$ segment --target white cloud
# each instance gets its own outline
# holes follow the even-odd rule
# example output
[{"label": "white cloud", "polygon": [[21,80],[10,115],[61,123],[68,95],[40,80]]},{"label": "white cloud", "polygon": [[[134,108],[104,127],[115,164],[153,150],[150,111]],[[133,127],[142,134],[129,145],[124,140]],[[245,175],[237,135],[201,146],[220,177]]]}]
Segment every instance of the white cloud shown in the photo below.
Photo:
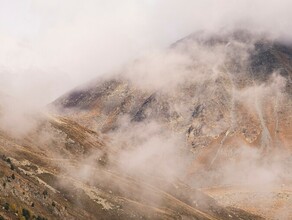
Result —
[{"label": "white cloud", "polygon": [[119,1],[115,0],[97,1],[66,0],[62,1],[53,0],[47,1],[32,0],[22,1],[16,1],[0,0],[0,73],[1,77],[6,79],[2,81],[0,90],[4,90],[13,95],[28,99],[40,100],[40,104],[44,104],[71,88],[94,77],[117,68],[124,63],[145,53],[152,49],[167,47],[171,43],[194,31],[201,29],[217,29],[224,26],[252,26],[266,30],[282,36],[291,36],[290,10],[292,6],[292,1],[258,0],[254,1],[248,0],[243,1],[225,0],[218,1],[212,0],[197,1],[189,0],[153,0],[137,1],[131,0]]}]

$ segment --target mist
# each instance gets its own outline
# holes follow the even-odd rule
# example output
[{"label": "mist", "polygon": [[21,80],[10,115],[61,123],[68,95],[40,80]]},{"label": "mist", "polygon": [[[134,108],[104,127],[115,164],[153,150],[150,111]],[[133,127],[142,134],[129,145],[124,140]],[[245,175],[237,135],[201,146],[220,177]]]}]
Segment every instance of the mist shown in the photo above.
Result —
[{"label": "mist", "polygon": [[[114,92],[108,92],[109,98],[100,101],[102,107],[97,107],[101,121],[91,126],[92,121],[79,121],[97,131],[103,130],[108,118],[113,129],[106,133],[110,138],[108,160],[110,169],[118,170],[118,172],[159,187],[162,179],[170,185],[163,185],[164,190],[170,190],[172,184],[176,184],[178,180],[198,188],[238,186],[269,194],[282,183],[291,180],[291,173],[286,168],[291,154],[285,147],[285,141],[276,142],[278,134],[278,113],[283,112],[289,112],[289,98],[286,92],[287,79],[276,71],[271,73],[265,72],[266,80],[248,79],[253,77],[248,74],[248,53],[255,50],[250,41],[241,41],[233,37],[227,38],[226,42],[215,44],[211,46],[206,43],[200,43],[191,37],[169,49],[151,51],[123,68],[120,73],[111,77],[121,77],[127,81],[115,87]],[[117,123],[112,113],[120,110],[119,95],[129,92],[137,96],[154,97],[154,107],[145,110],[145,121],[135,122],[135,116],[131,115],[131,110],[123,116],[119,115]],[[92,171],[87,162],[75,176],[90,180]],[[111,182],[117,185],[122,192],[127,195],[132,193],[130,189]],[[238,67],[232,72],[234,55]],[[259,35],[252,35],[251,42],[258,40]],[[86,93],[87,87],[75,91]],[[90,156],[89,164],[94,163],[94,156]],[[174,117],[170,116],[174,110],[178,116]],[[201,141],[207,137],[209,141],[207,144]],[[145,196],[141,187],[141,197]],[[146,104],[152,101],[146,101],[140,105]],[[100,150],[95,154],[100,157]],[[103,85],[99,84],[105,94]],[[161,200],[156,197],[156,202]],[[127,92],[129,87],[133,89]],[[228,64],[232,67],[230,71]],[[284,123],[282,118],[282,127]]]},{"label": "mist", "polygon": [[12,96],[40,105],[44,105],[76,86],[109,72],[116,70],[122,65],[150,51],[167,47],[172,43],[198,30],[207,30],[216,31],[222,28],[242,27],[267,32],[280,37],[289,39],[291,35],[287,30],[291,29],[290,1],[269,1],[268,5],[264,0],[256,1],[191,1],[187,0],[181,1],[131,1],[89,1],[85,3],[80,1],[27,1],[8,1],[2,0],[1,5],[0,40],[1,38],[0,58],[1,90]]},{"label": "mist", "polygon": [[[192,191],[182,197],[187,200],[186,204],[210,203],[210,198],[200,198],[195,191],[212,193],[212,188],[239,187],[270,196],[274,191],[291,182],[292,174],[288,169],[291,159],[290,129],[291,97],[288,93],[292,80],[282,72],[287,66],[283,57],[282,69],[253,73],[250,57],[258,49],[254,43],[262,40],[270,46],[274,41],[292,44],[291,1],[260,0],[252,1],[212,0],[200,1],[182,0],[112,1],[82,1],[74,0],[56,1],[0,1],[0,130],[28,148],[38,157],[47,160],[54,168],[51,175],[56,175],[65,189],[69,179],[74,187],[80,187],[88,196],[107,210],[114,206],[94,196],[89,187],[102,186],[107,190],[105,195],[114,193],[139,201],[146,201],[156,207],[163,206],[169,196],[176,193],[180,196],[181,184]],[[288,208],[284,207],[279,215],[288,219]],[[233,205],[242,198],[235,196]]]}]

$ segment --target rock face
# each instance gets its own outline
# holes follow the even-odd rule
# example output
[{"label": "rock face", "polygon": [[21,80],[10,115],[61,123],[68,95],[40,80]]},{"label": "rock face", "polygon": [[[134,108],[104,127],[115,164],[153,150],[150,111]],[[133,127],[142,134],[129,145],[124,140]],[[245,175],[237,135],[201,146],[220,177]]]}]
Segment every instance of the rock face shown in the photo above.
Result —
[{"label": "rock face", "polygon": [[[113,76],[110,80],[102,80],[74,91],[56,100],[53,105],[64,110],[72,110],[67,116],[92,129],[106,133],[119,127],[118,120],[127,114],[131,123],[154,120],[165,124],[175,130],[183,132],[187,135],[188,141],[193,148],[206,147],[220,137],[227,135],[242,139],[245,143],[264,147],[268,145],[275,146],[279,135],[290,140],[291,134],[289,127],[291,122],[292,66],[292,47],[268,39],[262,36],[253,35],[245,30],[236,32],[214,36],[210,36],[200,33],[191,35],[173,44],[170,50],[179,53],[192,60],[187,67],[191,70],[184,76],[185,80],[165,92],[164,88],[147,89],[139,87],[131,77],[127,77],[127,72],[122,75]],[[167,73],[162,77],[168,77]]]},{"label": "rock face", "polygon": [[[245,31],[213,35],[202,33],[195,33],[175,43],[166,51],[136,61],[116,75],[95,81],[69,92],[51,104],[54,109],[50,114],[39,116],[35,128],[22,137],[15,137],[4,130],[0,130],[0,153],[3,157],[0,161],[0,204],[3,208],[0,215],[7,219],[17,219],[17,216],[29,219],[249,219],[278,218],[275,214],[288,219],[292,216],[290,208],[292,195],[289,190],[292,179],[291,168],[292,110],[292,70],[292,47],[259,35],[255,35]],[[272,188],[273,193],[254,193],[250,189],[262,189],[271,182],[279,188]],[[281,200],[270,200],[265,195],[273,195],[281,188]],[[268,204],[261,207],[263,201]]]}]

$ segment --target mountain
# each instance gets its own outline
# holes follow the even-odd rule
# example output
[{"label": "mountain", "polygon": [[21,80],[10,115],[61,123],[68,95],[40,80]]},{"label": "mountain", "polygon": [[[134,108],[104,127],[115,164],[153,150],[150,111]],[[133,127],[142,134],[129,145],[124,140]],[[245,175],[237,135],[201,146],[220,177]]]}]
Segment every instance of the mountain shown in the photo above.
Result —
[{"label": "mountain", "polygon": [[224,31],[219,34],[198,32],[176,42],[163,51],[156,51],[134,61],[116,73],[81,86],[67,93],[49,105],[50,112],[32,117],[35,127],[23,136],[16,136],[4,129],[0,130],[1,176],[0,192],[1,216],[5,219],[218,219],[290,219],[292,215],[290,208],[292,204],[291,182],[292,118],[292,46],[262,34],[254,34],[245,30],[232,32]]},{"label": "mountain", "polygon": [[[132,123],[155,120],[167,125],[178,131],[185,132],[193,148],[208,146],[213,140],[218,138],[227,132],[249,144],[265,147],[265,145],[274,146],[279,138],[291,140],[291,133],[289,127],[291,120],[290,113],[291,109],[292,81],[292,46],[287,45],[258,36],[253,36],[250,32],[239,31],[221,36],[206,36],[201,33],[189,36],[172,45],[169,53],[183,53],[191,62],[183,69],[186,73],[181,75],[184,80],[169,90],[162,88],[140,88],[126,73],[114,76],[110,79],[98,81],[68,93],[55,101],[54,105],[63,110],[64,114],[85,126],[106,133],[119,127],[118,122],[121,117],[127,115]],[[286,147],[289,142],[284,140],[280,143]]]}]

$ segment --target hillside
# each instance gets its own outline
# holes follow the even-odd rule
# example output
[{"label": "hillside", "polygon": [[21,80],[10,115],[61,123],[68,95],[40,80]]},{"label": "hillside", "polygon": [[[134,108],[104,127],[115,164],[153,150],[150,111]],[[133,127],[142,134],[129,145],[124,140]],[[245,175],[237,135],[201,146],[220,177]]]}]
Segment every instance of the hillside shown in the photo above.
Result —
[{"label": "hillside", "polygon": [[292,219],[292,173],[290,169],[292,161],[292,46],[269,37],[241,30],[234,32],[223,32],[215,35],[198,32],[176,42],[163,51],[157,51],[140,58],[129,64],[116,73],[93,81],[69,92],[50,104],[46,113],[30,116],[34,124],[32,130],[20,136],[4,129],[0,129],[0,204],[3,208],[0,215],[5,219],[211,219]]}]

